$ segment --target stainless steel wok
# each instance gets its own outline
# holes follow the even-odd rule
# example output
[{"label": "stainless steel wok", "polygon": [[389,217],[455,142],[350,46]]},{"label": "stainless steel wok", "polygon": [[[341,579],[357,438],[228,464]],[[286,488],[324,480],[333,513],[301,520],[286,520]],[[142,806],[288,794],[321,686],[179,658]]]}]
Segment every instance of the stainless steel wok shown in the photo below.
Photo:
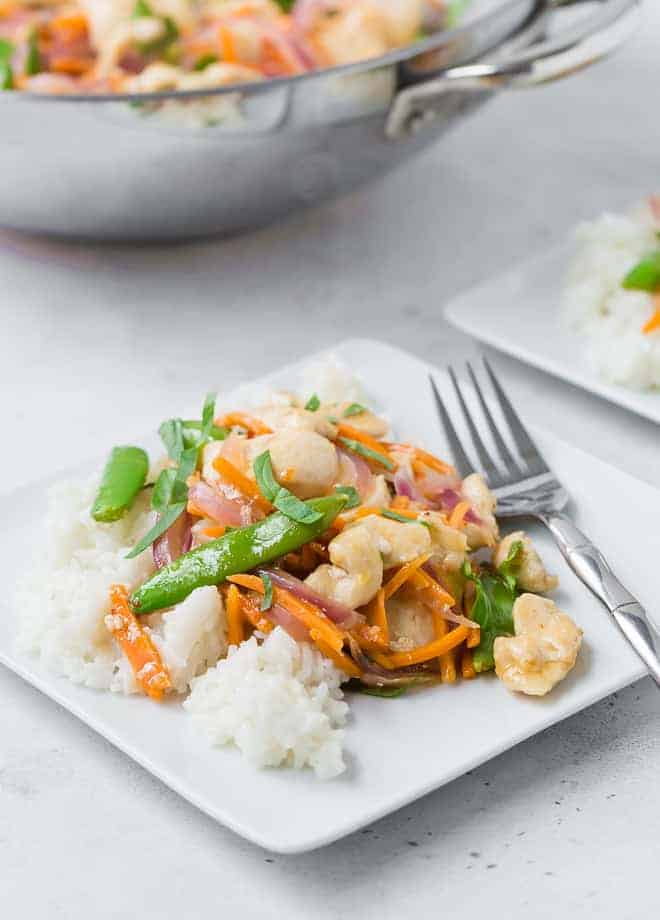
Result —
[{"label": "stainless steel wok", "polygon": [[[602,0],[598,2],[547,0],[494,0],[476,5],[477,15],[462,28],[443,33],[379,59],[298,77],[198,93],[167,93],[145,96],[50,97],[0,92],[0,227],[65,236],[109,240],[169,240],[233,233],[265,224],[296,209],[338,196],[392,168],[431,142],[500,89],[533,86],[572,74],[611,52],[636,26],[641,0]],[[591,12],[577,21],[563,7],[588,6]]]}]

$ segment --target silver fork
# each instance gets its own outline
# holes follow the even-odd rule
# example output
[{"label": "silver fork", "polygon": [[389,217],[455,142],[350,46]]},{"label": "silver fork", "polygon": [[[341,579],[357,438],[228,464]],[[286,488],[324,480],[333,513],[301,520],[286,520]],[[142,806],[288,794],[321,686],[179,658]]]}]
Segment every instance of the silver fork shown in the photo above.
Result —
[{"label": "silver fork", "polygon": [[[583,532],[563,512],[569,501],[569,494],[548,466],[503,390],[489,363],[483,358],[484,367],[519,455],[515,457],[507,445],[506,437],[494,419],[472,366],[468,362],[467,369],[486,424],[492,436],[499,458],[495,460],[481,438],[477,424],[467,404],[454,370],[448,369],[480,468],[498,502],[497,516],[503,518],[529,516],[542,521],[549,529],[568,564],[578,577],[609,611],[626,638],[646,665],[656,683],[660,688],[660,634],[639,602],[618,579],[601,553]],[[442,399],[435,381],[431,375],[430,380],[438,410],[459,474],[464,477],[475,471]]]}]

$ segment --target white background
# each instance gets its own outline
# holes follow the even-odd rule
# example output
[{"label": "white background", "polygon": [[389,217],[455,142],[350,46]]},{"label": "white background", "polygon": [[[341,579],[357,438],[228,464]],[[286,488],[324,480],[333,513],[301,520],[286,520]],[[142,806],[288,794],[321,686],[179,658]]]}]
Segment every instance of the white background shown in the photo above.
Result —
[{"label": "white background", "polygon": [[[577,220],[626,205],[660,188],[660,124],[657,104],[660,79],[660,9],[647,2],[646,27],[616,58],[559,85],[501,97],[412,164],[352,198],[249,237],[168,249],[66,246],[0,232],[0,410],[4,424],[0,488],[5,491],[105,448],[167,415],[172,406],[193,404],[210,386],[224,387],[349,336],[378,336],[438,363],[474,354],[476,346],[442,323],[441,308],[452,294],[563,238]],[[374,826],[320,852],[296,857],[271,856],[220,828],[14,675],[1,670],[0,683],[0,913],[10,918],[191,918],[207,912],[231,918],[429,917],[454,912],[465,916],[647,918],[657,906],[659,697],[648,679],[584,712]],[[660,486],[658,427],[509,359],[495,358],[509,389],[528,417],[620,467]]]}]

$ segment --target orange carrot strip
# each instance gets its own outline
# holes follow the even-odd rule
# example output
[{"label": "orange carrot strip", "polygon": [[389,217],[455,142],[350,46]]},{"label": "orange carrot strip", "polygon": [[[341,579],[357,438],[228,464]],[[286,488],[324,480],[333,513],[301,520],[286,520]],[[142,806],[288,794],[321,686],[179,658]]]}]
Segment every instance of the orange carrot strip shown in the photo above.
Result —
[{"label": "orange carrot strip", "polygon": [[429,590],[433,593],[434,600],[442,606],[454,606],[455,600],[438,582],[422,569],[419,569],[414,572],[412,577],[413,583],[417,588],[424,590]]},{"label": "orange carrot strip", "polygon": [[203,530],[203,534],[208,537],[215,539],[222,537],[226,531],[226,527],[222,525],[215,525],[207,527]]},{"label": "orange carrot strip", "polygon": [[79,13],[63,13],[50,20],[48,24],[48,29],[53,32],[58,34],[61,39],[65,42],[70,42],[83,37],[87,34],[88,26],[85,16]]},{"label": "orange carrot strip", "polygon": [[245,496],[251,499],[263,510],[268,513],[274,510],[272,505],[261,493],[256,483],[239,470],[233,463],[221,456],[217,456],[213,461],[213,467],[225,481],[236,488]]},{"label": "orange carrot strip", "polygon": [[463,679],[473,679],[476,675],[473,663],[473,657],[471,649],[467,648],[462,652],[461,663],[461,671]]},{"label": "orange carrot strip", "polygon": [[235,43],[230,29],[224,25],[220,25],[218,34],[220,55],[223,62],[228,63],[236,63],[238,60]]},{"label": "orange carrot strip", "polygon": [[252,597],[241,596],[242,609],[245,617],[252,625],[257,630],[265,634],[270,633],[274,628],[273,623],[264,616],[260,609],[258,602]]},{"label": "orange carrot strip", "polygon": [[130,605],[128,592],[124,585],[116,584],[110,587],[111,612],[105,619],[106,626],[128,660],[134,672],[136,680],[145,693],[152,699],[160,701],[165,691],[171,688],[171,681],[161,659],[160,654],[148,635],[142,628],[134,615]]},{"label": "orange carrot strip", "polygon": [[378,627],[385,643],[389,645],[390,638],[389,633],[389,627],[385,605],[385,594],[382,587],[365,608],[365,612],[369,623],[374,626]]},{"label": "orange carrot strip", "polygon": [[466,642],[466,647],[470,649],[478,646],[480,642],[480,628],[471,628],[468,636]]},{"label": "orange carrot strip", "polygon": [[[451,650],[438,658],[438,662],[441,680],[444,683],[454,683],[456,679],[455,652]],[[437,639],[443,638],[449,632],[449,624],[441,615],[437,610],[433,610],[433,615],[435,635]]]},{"label": "orange carrot strip", "polygon": [[71,56],[61,56],[50,59],[49,68],[52,72],[76,76],[84,74],[90,69],[92,62],[88,59]]},{"label": "orange carrot strip", "polygon": [[385,652],[389,650],[389,642],[384,635],[381,626],[374,624],[360,624],[351,631],[361,648],[367,651],[372,651]]},{"label": "orange carrot strip", "polygon": [[656,295],[654,298],[655,310],[654,314],[650,318],[644,325],[642,328],[643,334],[649,334],[659,329],[660,329],[660,295]]},{"label": "orange carrot strip", "polygon": [[255,436],[272,433],[272,430],[260,420],[247,413],[241,412],[231,412],[215,420],[215,424],[221,427],[241,427],[248,431],[250,435]]},{"label": "orange carrot strip", "polygon": [[393,461],[389,454],[387,449],[388,445],[378,440],[359,429],[345,423],[341,422],[337,426],[338,435],[347,438],[360,442],[370,449],[392,462]]},{"label": "orange carrot strip", "polygon": [[229,582],[254,591],[260,594],[265,594],[265,589],[262,580],[259,576],[244,574],[236,574],[226,578]]},{"label": "orange carrot strip", "polygon": [[410,499],[406,496],[402,495],[396,495],[392,500],[390,504],[390,508],[399,512],[399,513],[403,513],[404,510],[409,508],[410,503]]},{"label": "orange carrot strip", "polygon": [[227,640],[228,644],[238,646],[244,639],[244,623],[241,596],[238,588],[235,584],[231,584],[227,592],[226,599],[226,609],[228,628]]},{"label": "orange carrot strip", "polygon": [[466,639],[469,628],[465,626],[458,626],[443,636],[413,650],[386,654],[373,653],[372,657],[385,668],[392,669],[422,663],[445,654],[458,646]]},{"label": "orange carrot strip", "polygon": [[452,511],[448,522],[449,526],[456,529],[461,528],[464,522],[464,519],[471,506],[469,502],[465,501],[459,501]]},{"label": "orange carrot strip", "polygon": [[413,574],[417,570],[430,558],[431,553],[426,553],[399,568],[397,572],[393,575],[383,587],[384,597],[385,600],[389,599]]},{"label": "orange carrot strip", "polygon": [[428,452],[418,447],[408,444],[403,444],[389,443],[386,445],[389,449],[393,450],[411,453],[417,461],[422,463],[426,466],[440,473],[449,473],[454,472],[454,468]]},{"label": "orange carrot strip", "polygon": [[349,656],[340,651],[338,651],[332,646],[327,644],[317,630],[313,629],[310,632],[310,637],[324,655],[335,663],[339,668],[352,677],[359,678],[362,674],[361,670]]}]

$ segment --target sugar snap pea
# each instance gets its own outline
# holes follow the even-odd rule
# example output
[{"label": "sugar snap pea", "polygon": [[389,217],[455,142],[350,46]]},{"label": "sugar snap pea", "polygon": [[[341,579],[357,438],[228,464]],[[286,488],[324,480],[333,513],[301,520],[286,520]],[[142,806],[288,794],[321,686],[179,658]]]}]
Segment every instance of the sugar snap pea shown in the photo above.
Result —
[{"label": "sugar snap pea", "polygon": [[103,471],[100,486],[91,510],[92,517],[97,521],[107,523],[119,520],[130,508],[146,481],[149,465],[148,456],[143,449],[132,446],[120,446],[113,449]]},{"label": "sugar snap pea", "polygon": [[133,593],[131,602],[136,615],[145,614],[182,602],[192,591],[202,586],[219,584],[231,575],[249,571],[259,565],[272,561],[297,549],[321,535],[332,523],[336,516],[346,505],[346,496],[335,493],[334,495],[308,500],[305,504],[322,515],[312,523],[301,523],[277,512],[250,526],[230,531],[220,538],[200,546],[181,556],[171,564],[160,569]]}]

